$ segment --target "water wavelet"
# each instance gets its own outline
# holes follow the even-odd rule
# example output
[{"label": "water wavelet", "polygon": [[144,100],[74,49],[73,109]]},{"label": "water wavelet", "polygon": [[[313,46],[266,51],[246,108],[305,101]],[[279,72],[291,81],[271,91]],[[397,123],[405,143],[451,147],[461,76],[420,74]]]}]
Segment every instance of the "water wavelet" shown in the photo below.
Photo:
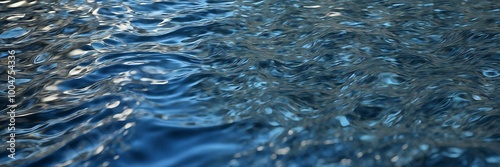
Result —
[{"label": "water wavelet", "polygon": [[[8,86],[9,50],[15,50],[16,122],[16,159],[0,157],[1,166],[498,166],[500,162],[497,89],[499,81],[498,26],[499,5],[490,1],[468,1],[452,2],[437,0],[430,2],[409,1],[387,2],[369,0],[322,2],[308,0],[272,1],[197,0],[193,1],[61,1],[41,1],[6,1],[1,5],[0,62],[2,84]],[[9,87],[0,88],[1,104],[8,104]],[[0,123],[7,125],[12,120],[9,114],[0,115]],[[11,137],[7,128],[0,135]],[[10,138],[1,138],[6,144]],[[11,151],[3,150],[6,156]]]}]

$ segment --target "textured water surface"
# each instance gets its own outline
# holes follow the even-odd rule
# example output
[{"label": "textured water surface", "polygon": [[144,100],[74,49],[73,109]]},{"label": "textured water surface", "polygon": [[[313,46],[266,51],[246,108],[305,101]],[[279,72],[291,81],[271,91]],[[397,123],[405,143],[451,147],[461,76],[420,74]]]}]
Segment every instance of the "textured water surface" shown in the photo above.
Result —
[{"label": "textured water surface", "polygon": [[373,166],[500,166],[500,3],[494,0],[458,1],[435,0],[427,1],[397,0],[386,1],[364,0],[315,1],[291,0],[122,0],[84,0],[31,1],[0,1],[0,81],[1,105],[7,106],[7,63],[10,49],[16,51],[16,159],[7,158],[7,148],[9,116],[4,106],[0,115],[1,149],[0,166],[137,166]]}]

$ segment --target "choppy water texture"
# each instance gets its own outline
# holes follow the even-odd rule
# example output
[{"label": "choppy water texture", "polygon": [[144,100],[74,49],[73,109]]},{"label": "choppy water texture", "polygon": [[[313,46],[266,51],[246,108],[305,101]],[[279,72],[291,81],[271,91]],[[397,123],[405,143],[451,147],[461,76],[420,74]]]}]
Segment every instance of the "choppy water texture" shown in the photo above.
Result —
[{"label": "choppy water texture", "polygon": [[149,1],[143,0],[10,1],[0,1],[1,105],[7,105],[7,50],[16,50],[16,72],[17,99],[16,128],[16,160],[7,157],[8,121],[7,109],[3,108],[0,118],[1,130],[1,166],[136,166],[287,166],[500,166],[500,4],[497,0],[459,1],[432,0],[428,1],[400,0],[383,1],[365,0],[314,1],[284,0],[167,0]]}]

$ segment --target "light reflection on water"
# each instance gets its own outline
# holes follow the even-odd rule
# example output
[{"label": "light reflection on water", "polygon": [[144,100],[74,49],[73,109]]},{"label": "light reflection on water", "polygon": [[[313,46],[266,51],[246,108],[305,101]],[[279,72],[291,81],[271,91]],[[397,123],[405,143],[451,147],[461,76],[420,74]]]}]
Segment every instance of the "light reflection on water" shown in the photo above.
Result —
[{"label": "light reflection on water", "polygon": [[[5,1],[0,4],[0,32],[2,104],[7,105],[6,69],[8,50],[15,50],[17,58],[16,77],[18,104],[16,122],[16,160],[0,156],[0,164],[8,166],[496,166],[500,165],[499,85],[500,69],[500,19],[500,5],[492,1],[461,1],[451,2],[436,0],[423,2],[402,0],[388,2],[371,0],[337,1],[194,0],[190,1],[78,1]],[[1,125],[7,125],[10,119],[3,109],[0,118]],[[10,132],[2,128],[2,143],[6,143]]]}]

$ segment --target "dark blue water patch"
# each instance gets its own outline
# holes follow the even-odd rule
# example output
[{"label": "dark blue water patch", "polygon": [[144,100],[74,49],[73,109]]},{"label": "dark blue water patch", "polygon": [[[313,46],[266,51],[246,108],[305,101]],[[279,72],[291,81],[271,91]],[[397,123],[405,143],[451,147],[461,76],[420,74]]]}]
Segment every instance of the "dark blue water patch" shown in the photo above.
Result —
[{"label": "dark blue water patch", "polygon": [[383,108],[379,107],[368,107],[358,106],[353,112],[355,117],[358,117],[353,120],[362,120],[375,119],[378,115],[382,114],[383,110]]},{"label": "dark blue water patch", "polygon": [[[228,10],[212,9],[210,10],[199,12],[193,13],[185,16],[179,17],[175,17],[171,19],[171,21],[176,22],[190,22],[202,20],[202,19],[209,20],[215,19],[221,16],[216,16],[219,15],[223,15],[231,11]],[[212,15],[214,17],[208,17]]]},{"label": "dark blue water patch", "polygon": [[[145,13],[153,11],[162,11],[162,13],[176,12],[171,8],[174,8],[178,6],[182,6],[179,4],[184,4],[181,2],[153,2],[155,3],[132,5],[130,6],[133,11],[141,12],[145,12]],[[189,4],[194,5],[196,5],[192,3],[188,3],[187,6],[189,6]]]},{"label": "dark blue water patch", "polygon": [[[433,150],[427,155],[423,157],[417,159],[405,166],[444,166],[448,167],[457,166],[492,166],[490,167],[497,166],[488,162],[488,158],[485,158],[495,153],[490,152],[486,149],[482,147],[469,149],[452,147],[444,147],[437,149]],[[490,161],[494,162],[499,160],[494,160],[493,156]],[[477,158],[479,157],[485,157],[483,158]]]},{"label": "dark blue water patch", "polygon": [[449,110],[450,104],[451,99],[447,98],[437,98],[437,97],[430,100],[422,105],[420,110],[417,111],[419,111],[423,114],[428,115],[435,115],[439,113],[441,113],[447,110]]},{"label": "dark blue water patch", "polygon": [[500,124],[500,122],[498,121],[500,118],[500,116],[492,115],[488,116],[485,116],[481,117],[478,121],[474,123],[474,125],[484,127],[485,129],[489,129],[493,128],[499,124]]},{"label": "dark blue water patch", "polygon": [[[243,149],[238,141],[237,134],[245,134],[245,130],[253,125],[246,123],[240,123],[209,127],[173,127],[165,124],[162,120],[150,118],[138,122],[131,133],[138,133],[144,130],[153,132],[146,135],[141,135],[134,138],[126,138],[123,142],[130,140],[139,141],[141,142],[131,142],[130,149],[126,150],[120,157],[124,161],[111,162],[109,166],[141,166],[145,164],[152,166],[188,166],[211,165],[224,165],[224,157],[229,158],[236,152]],[[169,160],[164,158],[166,157],[173,157]],[[206,156],[208,153],[215,156]],[[162,150],[160,151],[150,151],[152,150]]]},{"label": "dark blue water patch", "polygon": [[[68,142],[64,145],[62,145],[55,143],[45,146],[46,147],[56,147],[57,151],[63,154],[57,154],[45,155],[41,157],[37,157],[38,160],[31,163],[24,164],[19,166],[33,166],[35,163],[38,166],[53,166],[58,163],[63,163],[67,161],[72,158],[86,159],[90,156],[96,153],[92,150],[101,145],[111,145],[109,139],[112,136],[105,136],[104,133],[107,132],[111,132],[115,131],[123,126],[126,122],[119,122],[111,124],[107,124],[97,128],[83,134],[78,135],[78,137],[73,138]],[[73,165],[85,165],[81,162]],[[119,140],[123,137],[116,137],[115,140]],[[99,157],[96,161],[103,161]],[[75,136],[73,135],[67,135],[70,136]],[[48,149],[44,151],[49,151]]]}]

